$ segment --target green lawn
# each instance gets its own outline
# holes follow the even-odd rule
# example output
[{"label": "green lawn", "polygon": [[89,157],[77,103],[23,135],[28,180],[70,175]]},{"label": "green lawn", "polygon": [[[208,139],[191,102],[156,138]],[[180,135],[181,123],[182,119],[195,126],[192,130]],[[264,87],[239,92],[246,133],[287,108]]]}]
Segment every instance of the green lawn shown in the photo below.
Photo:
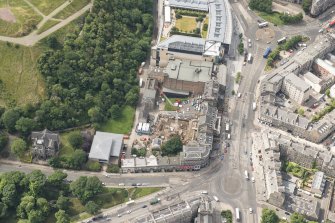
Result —
[{"label": "green lawn", "polygon": [[[45,95],[45,85],[43,77],[40,74],[37,68],[37,60],[44,50],[48,49],[42,39],[41,43],[31,47],[26,47],[19,45],[15,46],[11,44],[0,42],[0,51],[2,56],[0,56],[0,65],[1,69],[0,76],[0,106],[21,105],[29,103],[35,103],[41,100]],[[59,42],[63,42],[67,33],[73,32],[73,31],[83,19],[86,14],[49,36],[56,36]]]},{"label": "green lawn", "polygon": [[129,189],[130,196],[132,199],[136,199],[153,193],[157,192],[163,188],[157,187],[148,187],[146,188],[133,188]]},{"label": "green lawn", "polygon": [[280,19],[279,15],[281,14],[277,12],[270,13],[260,12],[256,13],[262,18],[267,21],[272,23],[276,25],[284,25],[284,22]]},{"label": "green lawn", "polygon": [[65,2],[68,0],[29,0],[32,4],[40,10],[44,15],[48,15],[49,14],[64,3]]},{"label": "green lawn", "polygon": [[39,34],[44,32],[45,31],[58,24],[59,22],[60,24],[60,21],[54,20],[49,20],[39,29],[38,29],[37,33]]},{"label": "green lawn", "polygon": [[15,37],[19,36],[23,36],[28,34],[35,29],[36,25],[42,20],[42,16],[41,16],[34,11],[29,5],[22,0],[0,0],[0,8],[6,8],[11,11],[15,18],[15,21],[11,22],[3,20],[0,20],[0,35]]},{"label": "green lawn", "polygon": [[75,149],[72,147],[68,141],[68,138],[71,132],[67,132],[65,133],[61,133],[60,135],[61,143],[61,147],[59,152],[59,156],[69,156],[73,153]]},{"label": "green lawn", "polygon": [[188,17],[184,16],[180,19],[177,19],[176,22],[176,29],[177,27],[179,31],[184,32],[192,32],[195,28],[196,30],[197,26],[196,17]]},{"label": "green lawn", "polygon": [[116,133],[123,134],[129,134],[131,131],[133,124],[135,112],[135,110],[134,108],[126,105],[122,111],[122,115],[120,119],[116,120],[112,119],[108,120],[105,124],[101,125],[98,129],[100,131]]},{"label": "green lawn", "polygon": [[40,55],[45,49],[43,46],[25,47],[17,45],[17,46],[0,42],[0,53],[1,51],[0,64],[1,69],[0,76],[2,83],[0,86],[0,105],[7,106],[14,104],[25,104],[29,102],[33,103],[37,102],[44,97],[45,87],[44,81],[42,77],[39,73],[36,66],[36,62]]},{"label": "green lawn", "polygon": [[53,17],[60,19],[64,19],[68,17],[74,13],[78,11],[87,5],[92,0],[72,0],[71,4],[69,5],[56,15]]}]

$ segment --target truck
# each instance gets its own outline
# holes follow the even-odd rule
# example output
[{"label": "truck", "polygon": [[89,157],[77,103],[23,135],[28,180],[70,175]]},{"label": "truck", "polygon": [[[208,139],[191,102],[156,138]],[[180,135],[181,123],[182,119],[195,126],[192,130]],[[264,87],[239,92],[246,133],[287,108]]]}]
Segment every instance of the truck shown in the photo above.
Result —
[{"label": "truck", "polygon": [[249,64],[250,62],[251,64],[252,58],[252,54],[250,53],[249,52],[247,60]]},{"label": "truck", "polygon": [[249,177],[248,172],[249,171],[245,170],[245,179],[247,179],[248,181]]},{"label": "truck", "polygon": [[253,111],[255,111],[257,107],[256,102],[253,102],[252,107]]},{"label": "truck", "polygon": [[226,131],[230,131],[229,130],[230,126],[229,128],[229,123],[226,123]]},{"label": "truck", "polygon": [[271,50],[272,52],[271,47],[267,47],[267,48],[264,53],[263,56],[263,58],[267,58],[271,52]]},{"label": "truck", "polygon": [[258,24],[259,28],[263,28],[268,26],[268,22],[263,22]]},{"label": "truck", "polygon": [[152,205],[154,205],[160,202],[160,198],[155,198],[151,200],[150,203]]},{"label": "truck", "polygon": [[329,23],[329,27],[331,27],[335,25],[335,20],[334,20]]},{"label": "truck", "polygon": [[235,212],[236,216],[236,221],[239,221],[240,219],[240,212],[239,208],[236,208],[235,210],[236,214]]}]

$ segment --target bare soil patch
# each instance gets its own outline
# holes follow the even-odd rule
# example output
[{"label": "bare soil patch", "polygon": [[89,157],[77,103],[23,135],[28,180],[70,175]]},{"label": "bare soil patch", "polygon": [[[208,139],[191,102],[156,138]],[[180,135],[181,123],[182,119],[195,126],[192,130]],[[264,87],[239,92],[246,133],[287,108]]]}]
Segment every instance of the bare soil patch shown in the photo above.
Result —
[{"label": "bare soil patch", "polygon": [[15,16],[9,8],[0,8],[0,19],[5,21],[8,22],[12,23],[16,23],[16,18]]}]

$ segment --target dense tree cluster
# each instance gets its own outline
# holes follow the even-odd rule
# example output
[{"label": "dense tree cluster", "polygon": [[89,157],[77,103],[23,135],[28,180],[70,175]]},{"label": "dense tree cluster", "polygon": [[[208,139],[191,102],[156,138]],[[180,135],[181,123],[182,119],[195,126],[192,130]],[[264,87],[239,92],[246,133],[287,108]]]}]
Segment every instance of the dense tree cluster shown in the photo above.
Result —
[{"label": "dense tree cluster", "polygon": [[41,103],[33,106],[29,105],[22,108],[11,108],[4,112],[0,112],[2,124],[10,133],[17,131],[24,136],[30,133],[32,129],[41,129],[46,128],[54,130],[75,126],[90,122],[97,123],[101,122],[112,116],[118,116],[117,108],[113,104],[121,107],[126,104],[133,105],[137,104],[139,89],[136,76],[137,70],[141,62],[145,61],[150,48],[153,27],[152,0],[95,0],[92,11],[87,15],[81,29],[76,29],[65,38],[64,46],[60,46],[52,38],[47,41],[53,50],[45,51],[38,61],[38,68],[45,79],[47,90],[47,96]]},{"label": "dense tree cluster", "polygon": [[[60,171],[56,171],[47,178],[40,170],[36,170],[26,175],[24,173],[16,171],[5,173],[0,176],[0,222],[10,214],[15,213],[20,222],[31,223],[44,223],[49,216],[54,214],[57,221],[57,223],[69,223],[70,221],[67,211],[68,211],[70,204],[69,198],[74,196],[80,198],[81,201],[88,206],[87,208],[91,213],[95,213],[100,210],[100,206],[93,204],[89,200],[102,191],[102,184],[97,177],[82,177],[68,185],[65,181],[64,181],[68,175]],[[86,198],[84,202],[82,198]]]},{"label": "dense tree cluster", "polygon": [[272,0],[250,0],[249,5],[249,7],[253,10],[261,11],[262,12],[271,13],[272,11]]},{"label": "dense tree cluster", "polygon": [[279,218],[275,212],[276,211],[274,211],[270,209],[265,208],[262,210],[261,223],[278,223],[280,219]]},{"label": "dense tree cluster", "polygon": [[172,136],[168,141],[163,144],[161,148],[163,157],[164,156],[175,155],[177,155],[180,151],[181,153],[183,145],[181,139],[179,135],[174,135],[176,136]]},{"label": "dense tree cluster", "polygon": [[65,40],[63,49],[45,52],[39,60],[38,66],[47,83],[49,99],[43,102],[40,109],[36,112],[38,121],[52,129],[58,129],[80,124],[88,120],[92,122],[100,122],[111,116],[110,108],[116,104],[121,105],[125,103],[133,105],[137,102],[139,89],[137,85],[136,72],[140,63],[145,60],[150,46],[153,19],[151,14],[152,6],[152,1],[148,0],[96,0],[92,12],[87,16],[81,34],[74,33]]},{"label": "dense tree cluster", "polygon": [[295,24],[301,22],[303,19],[303,14],[301,13],[295,14],[297,15],[292,15],[285,13],[281,13],[279,16],[279,17],[284,23],[285,24]]}]

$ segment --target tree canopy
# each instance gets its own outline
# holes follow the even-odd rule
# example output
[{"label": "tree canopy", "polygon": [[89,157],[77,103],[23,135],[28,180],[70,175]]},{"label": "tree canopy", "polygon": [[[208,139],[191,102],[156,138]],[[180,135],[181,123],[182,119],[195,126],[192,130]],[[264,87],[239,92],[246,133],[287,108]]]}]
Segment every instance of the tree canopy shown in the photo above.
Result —
[{"label": "tree canopy", "polygon": [[27,146],[26,142],[22,139],[20,138],[18,138],[14,140],[13,141],[11,145],[11,151],[17,156],[22,156],[25,152],[27,150]]},{"label": "tree canopy", "polygon": [[79,198],[82,202],[86,202],[92,198],[95,195],[101,192],[103,187],[101,181],[96,177],[90,177],[82,176],[75,181],[73,181],[70,185],[70,189],[75,196]]},{"label": "tree canopy", "polygon": [[[25,174],[21,172],[15,171],[0,174],[0,222],[3,222],[3,218],[16,213],[19,222],[28,223],[41,223],[47,222],[47,219],[56,212],[55,217],[59,223],[64,223],[68,222],[68,215],[64,212],[68,211],[71,204],[69,197],[75,200],[74,196],[77,196],[77,193],[71,193],[71,191],[67,189],[68,184],[64,180],[67,175],[59,171],[53,173],[47,177],[39,170],[35,170],[29,174]],[[102,191],[102,184],[97,177],[84,177],[84,181],[81,177],[76,181],[81,183],[80,184],[74,183],[75,192],[80,189],[75,186],[83,186],[83,195],[85,198],[94,199],[94,196]],[[95,210],[93,205],[90,210]]]},{"label": "tree canopy", "polygon": [[275,212],[275,211],[265,208],[262,210],[261,223],[277,223],[279,222],[279,218]]},{"label": "tree canopy", "polygon": [[176,136],[171,137],[167,142],[163,144],[161,150],[162,148],[162,154],[163,156],[170,155],[175,155],[182,151],[182,147],[183,145],[179,135],[174,135]]},{"label": "tree canopy", "polygon": [[47,82],[48,98],[42,102],[36,113],[36,119],[41,125],[51,129],[60,129],[89,122],[101,122],[112,115],[117,115],[115,104],[121,107],[123,104],[135,105],[138,99],[139,89],[136,78],[138,66],[146,59],[149,51],[153,27],[152,4],[152,0],[96,0],[92,10],[86,18],[80,35],[80,30],[76,30],[67,36],[63,48],[45,52],[39,59],[38,67]]},{"label": "tree canopy", "polygon": [[249,5],[249,7],[253,10],[257,10],[262,12],[271,13],[272,11],[272,0],[250,0]]}]

